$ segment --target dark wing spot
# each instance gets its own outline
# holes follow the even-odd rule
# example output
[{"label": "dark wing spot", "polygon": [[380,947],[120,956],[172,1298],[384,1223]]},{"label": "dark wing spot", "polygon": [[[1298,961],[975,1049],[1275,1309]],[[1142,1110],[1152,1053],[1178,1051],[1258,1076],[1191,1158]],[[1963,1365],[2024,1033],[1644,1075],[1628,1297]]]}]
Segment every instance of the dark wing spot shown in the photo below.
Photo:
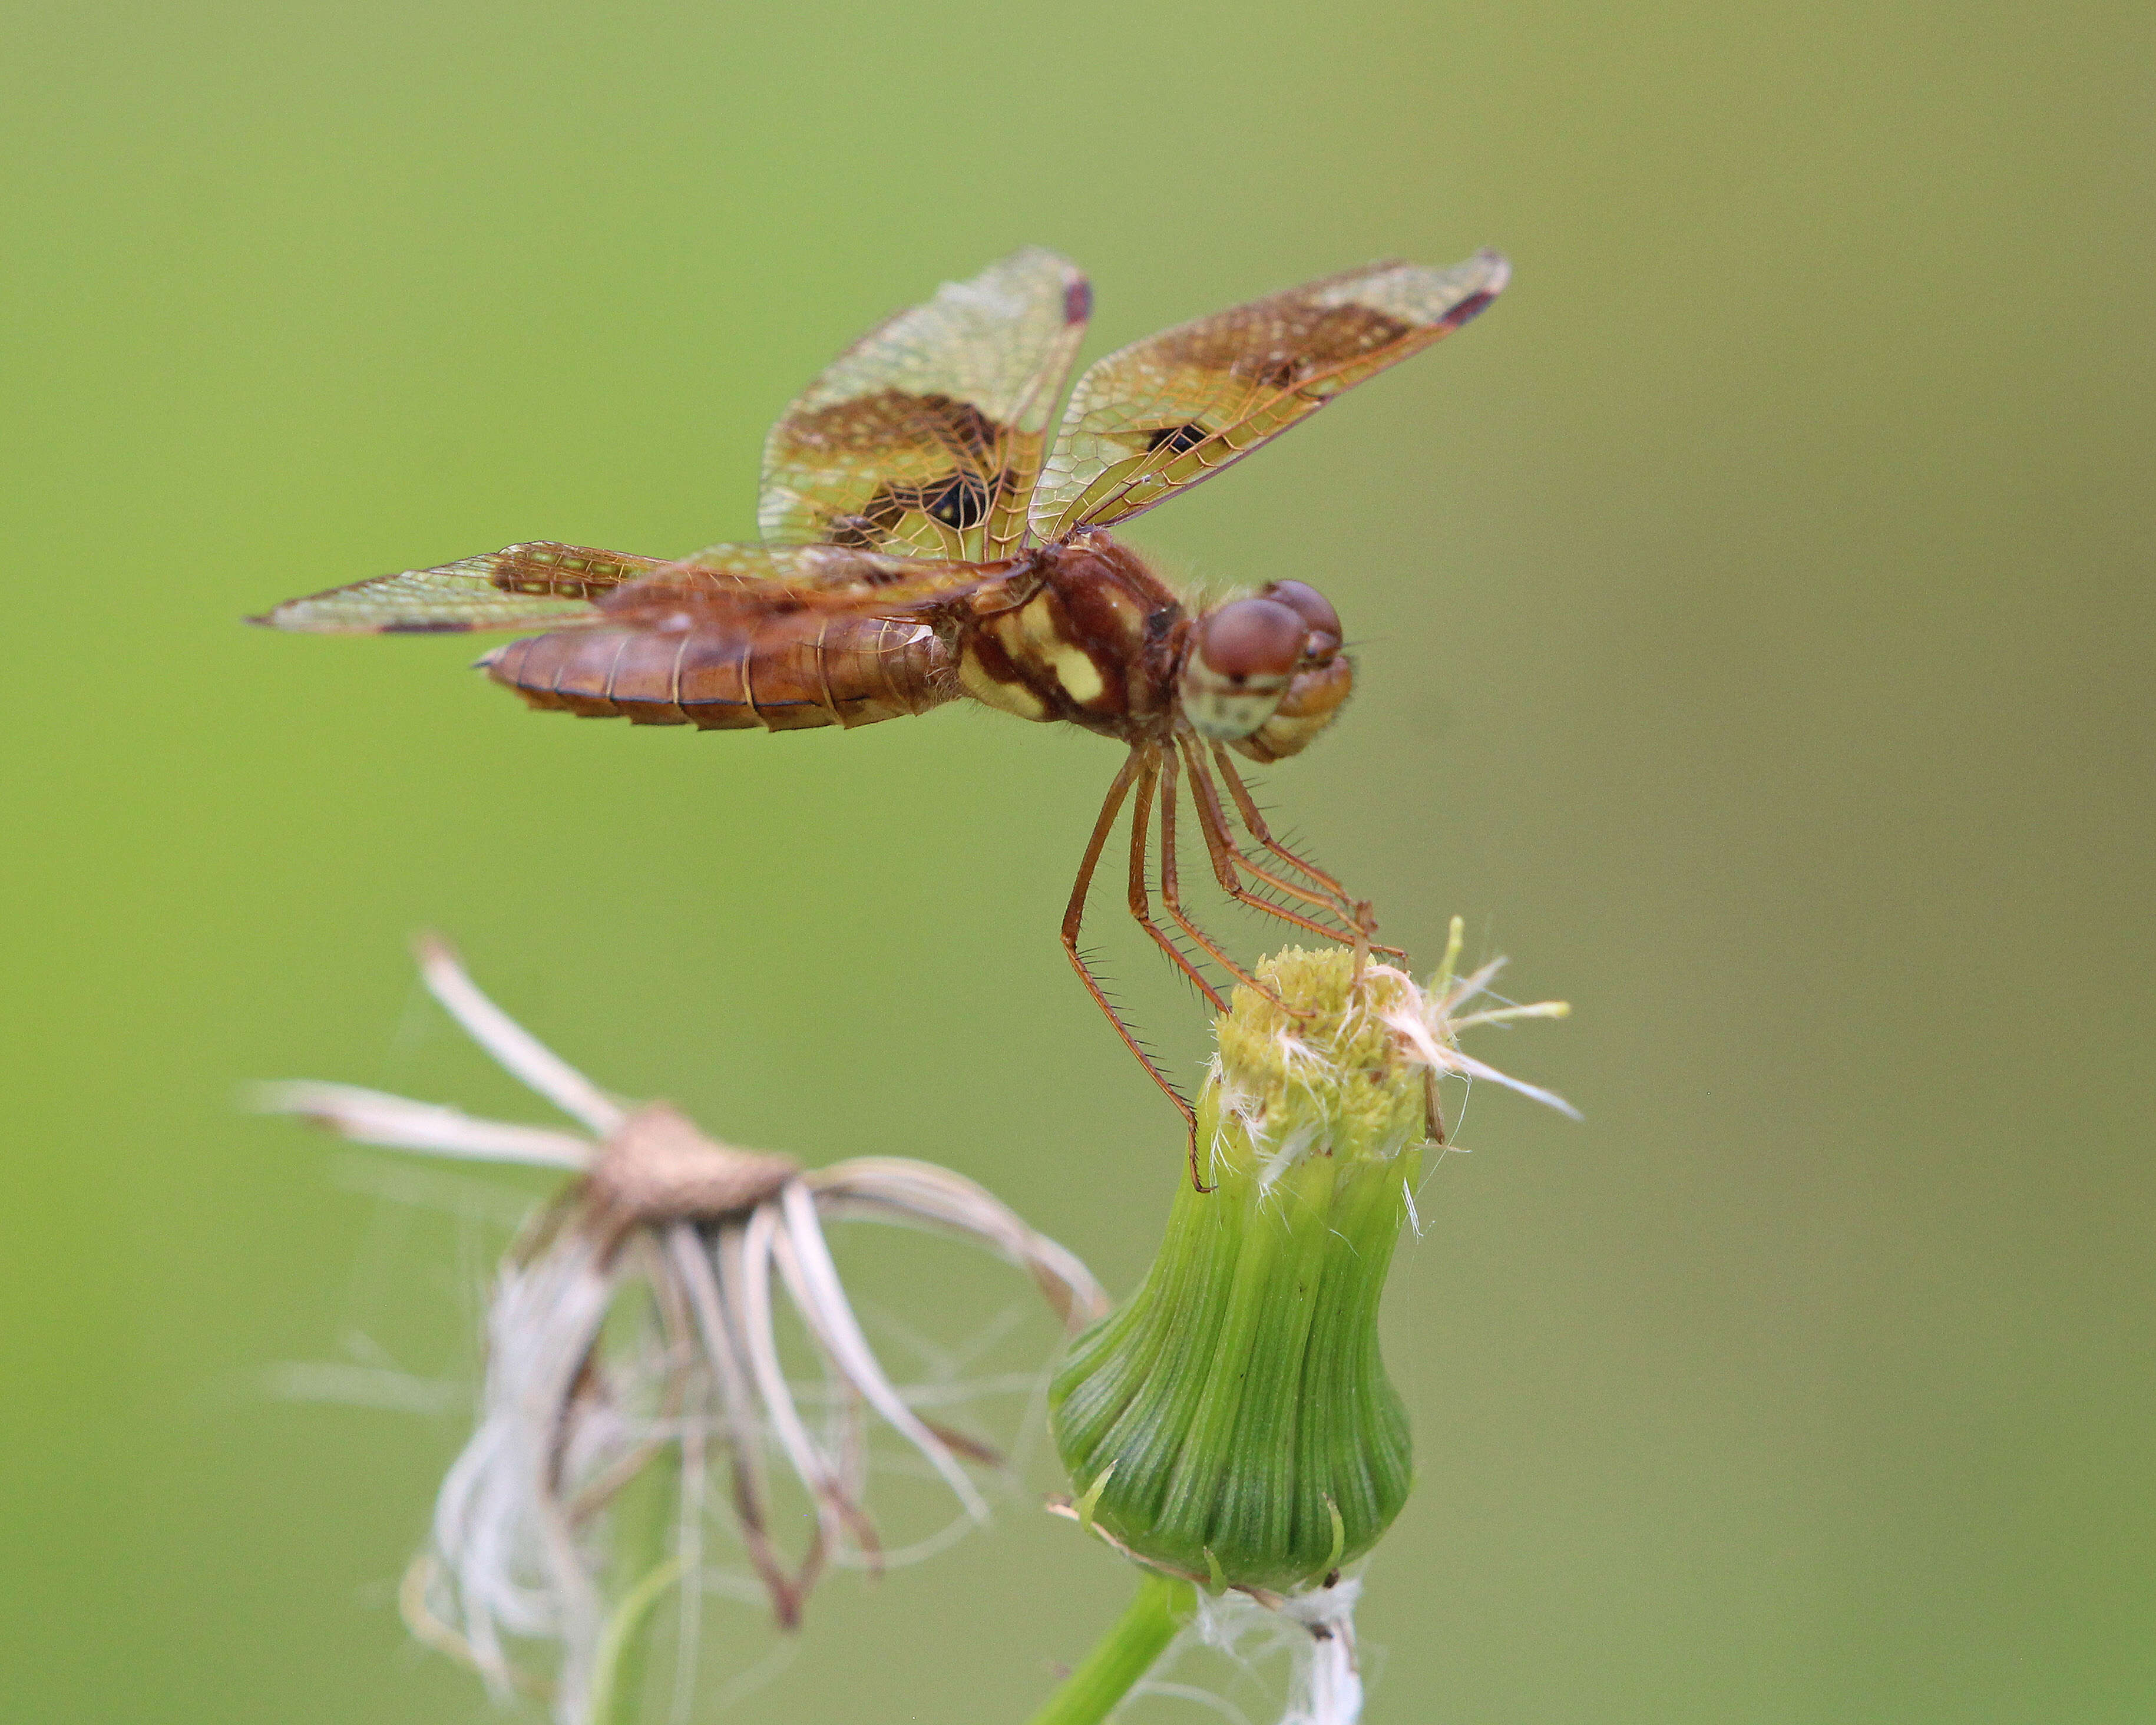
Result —
[{"label": "dark wing spot", "polygon": [[961,530],[969,529],[986,520],[988,512],[989,489],[979,478],[969,474],[958,474],[939,484],[921,489],[919,506],[928,516],[947,526]]},{"label": "dark wing spot", "polygon": [[886,485],[872,495],[855,514],[832,516],[824,531],[825,542],[850,548],[878,549],[901,526],[909,512],[918,511],[944,526],[964,531],[986,521],[996,492],[1009,483],[1008,475],[999,473],[987,481],[975,473],[960,471],[921,486]]},{"label": "dark wing spot", "polygon": [[474,625],[464,621],[428,619],[402,619],[381,625],[379,633],[439,634],[470,632]]},{"label": "dark wing spot", "polygon": [[1170,454],[1178,454],[1189,450],[1205,440],[1209,434],[1202,424],[1194,422],[1180,425],[1158,429],[1147,433],[1147,452],[1158,452],[1165,449]]},{"label": "dark wing spot", "polygon": [[1089,317],[1092,301],[1092,295],[1090,281],[1082,277],[1067,285],[1065,296],[1064,314],[1066,325],[1083,322]]}]

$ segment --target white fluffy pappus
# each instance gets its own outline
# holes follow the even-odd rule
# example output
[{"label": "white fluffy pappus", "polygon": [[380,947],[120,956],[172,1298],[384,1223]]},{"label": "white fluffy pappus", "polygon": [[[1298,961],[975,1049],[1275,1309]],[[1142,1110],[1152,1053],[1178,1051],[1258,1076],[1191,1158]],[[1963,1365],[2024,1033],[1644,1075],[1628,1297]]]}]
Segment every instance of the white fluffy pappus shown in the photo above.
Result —
[{"label": "white fluffy pappus", "polygon": [[[703,1548],[716,1466],[736,1531],[779,1623],[792,1628],[819,1572],[831,1562],[877,1567],[885,1558],[865,1507],[870,1415],[905,1440],[958,1502],[962,1526],[989,1512],[964,1464],[994,1465],[993,1451],[926,1418],[887,1375],[862,1331],[824,1238],[829,1220],[875,1220],[921,1228],[977,1244],[1026,1272],[1070,1332],[1106,1310],[1106,1297],[1084,1265],[969,1179],[932,1164],[891,1158],[860,1158],[819,1170],[713,1141],[667,1104],[624,1106],[562,1060],[481,993],[445,944],[426,941],[418,955],[424,983],[467,1033],[513,1076],[580,1124],[581,1132],[478,1119],[456,1110],[347,1086],[305,1081],[260,1086],[255,1107],[305,1117],[352,1141],[444,1157],[538,1165],[577,1176],[531,1224],[496,1273],[485,1315],[485,1360],[475,1428],[439,1489],[429,1545],[408,1571],[400,1600],[418,1636],[475,1666],[496,1696],[550,1693],[561,1725],[579,1725],[607,1710],[629,1640],[668,1589],[678,1599],[676,1716],[686,1715],[708,1575]],[[606,1512],[624,1486],[662,1460],[678,1470],[669,1549],[645,1574],[621,1581]],[[792,1471],[814,1510],[806,1549],[789,1563],[768,1527],[773,1461]],[[805,1333],[824,1378],[814,1393],[791,1383],[778,1343],[782,1297]],[[526,1669],[533,1645],[552,1651],[544,1674]],[[649,1320],[622,1325],[625,1299]]]}]

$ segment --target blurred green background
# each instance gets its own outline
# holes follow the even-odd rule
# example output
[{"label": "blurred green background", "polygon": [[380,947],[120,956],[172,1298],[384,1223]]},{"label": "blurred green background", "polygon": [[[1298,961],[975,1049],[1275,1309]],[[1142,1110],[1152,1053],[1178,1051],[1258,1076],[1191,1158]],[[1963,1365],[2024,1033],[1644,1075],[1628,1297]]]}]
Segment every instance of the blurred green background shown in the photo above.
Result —
[{"label": "blurred green background", "polygon": [[[237,619],[293,593],[542,536],[658,553],[751,534],[759,439],[794,389],[870,321],[1027,241],[1068,251],[1096,278],[1094,355],[1171,322],[1372,256],[1511,252],[1516,285],[1488,318],[1132,532],[1178,576],[1320,582],[1363,644],[1358,701],[1269,798],[1430,963],[1455,910],[1522,999],[1565,994],[1577,1015],[1480,1050],[1578,1101],[1584,1127],[1481,1091],[1394,1280],[1389,1355],[1418,1424],[1421,1491],[1372,1568],[1363,1632],[1384,1654],[1368,1717],[1386,1722],[2131,1721],[2156,1714],[2150,1277],[2149,545],[2153,13],[2128,5],[1544,5],[533,7],[10,7],[1,71],[5,533],[17,573],[5,704],[8,1140],[0,1693],[25,1721],[470,1721],[487,1711],[465,1674],[406,1642],[390,1593],[463,1428],[459,1396],[431,1415],[275,1399],[262,1374],[281,1361],[381,1359],[434,1381],[469,1376],[475,1235],[383,1194],[399,1166],[234,1111],[244,1080],[329,1076],[499,1110],[522,1106],[412,989],[407,936],[445,929],[499,998],[608,1085],[677,1099],[716,1132],[819,1161],[868,1149],[937,1157],[982,1178],[1124,1289],[1147,1261],[1178,1169],[1174,1123],[1066,973],[1054,925],[1111,751],[971,710],[844,735],[699,736],[535,716],[463,670],[470,644],[273,638]],[[816,1602],[800,1658],[730,1717],[969,1722],[1019,1718],[1124,1598],[1114,1563],[1014,1500],[990,1532],[875,1589],[843,1576]],[[1175,1060],[1199,1058],[1203,1024],[1125,927],[1099,899],[1108,963]],[[973,1285],[924,1250],[916,1317]]]}]

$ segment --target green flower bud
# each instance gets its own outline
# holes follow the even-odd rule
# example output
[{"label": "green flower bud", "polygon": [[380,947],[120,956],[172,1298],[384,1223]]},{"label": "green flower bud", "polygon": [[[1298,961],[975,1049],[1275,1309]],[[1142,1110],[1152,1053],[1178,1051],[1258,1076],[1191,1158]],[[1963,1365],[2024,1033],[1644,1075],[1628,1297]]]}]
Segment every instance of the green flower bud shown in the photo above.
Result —
[{"label": "green flower bud", "polygon": [[1078,1512],[1149,1563],[1209,1583],[1288,1591],[1316,1584],[1373,1546],[1398,1514],[1413,1484],[1409,1422],[1380,1360],[1377,1323],[1380,1296],[1421,1160],[1432,1068],[1402,1027],[1424,1024],[1424,999],[1404,973],[1332,950],[1286,952],[1260,965],[1257,975],[1292,1011],[1245,987],[1215,1025],[1219,1050],[1199,1103],[1198,1138],[1214,1190],[1182,1185],[1158,1257],[1138,1291],[1081,1338],[1050,1388],[1051,1425],[1078,1494]]}]

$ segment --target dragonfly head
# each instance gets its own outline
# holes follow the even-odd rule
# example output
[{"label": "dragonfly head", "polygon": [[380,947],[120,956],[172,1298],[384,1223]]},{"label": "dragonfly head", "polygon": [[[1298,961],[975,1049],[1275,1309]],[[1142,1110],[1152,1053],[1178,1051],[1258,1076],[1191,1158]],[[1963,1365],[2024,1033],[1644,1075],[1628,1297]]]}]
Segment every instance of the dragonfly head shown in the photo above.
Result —
[{"label": "dragonfly head", "polygon": [[1200,736],[1229,744],[1251,758],[1264,763],[1299,752],[1325,727],[1353,689],[1353,664],[1342,651],[1342,628],[1333,607],[1314,588],[1298,581],[1271,583],[1254,597],[1233,600],[1204,615],[1195,627],[1180,676],[1183,709]]}]

